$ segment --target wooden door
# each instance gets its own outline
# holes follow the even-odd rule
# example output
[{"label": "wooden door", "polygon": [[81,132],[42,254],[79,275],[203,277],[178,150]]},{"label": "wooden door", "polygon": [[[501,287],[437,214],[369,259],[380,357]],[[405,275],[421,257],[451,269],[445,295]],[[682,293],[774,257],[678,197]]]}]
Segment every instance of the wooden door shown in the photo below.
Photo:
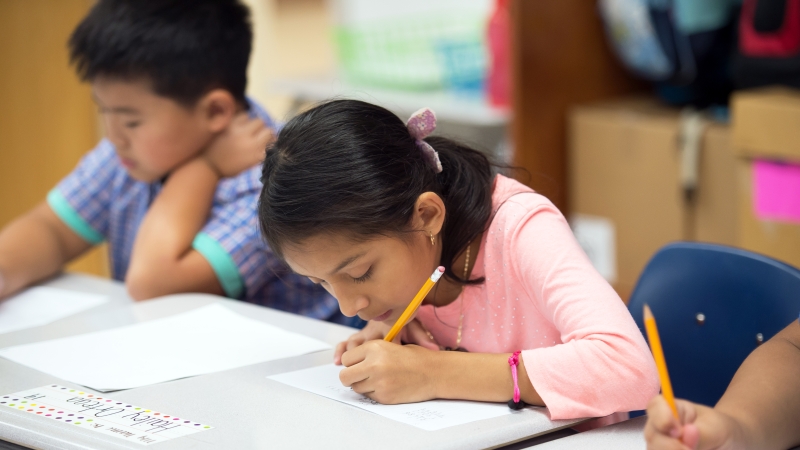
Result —
[{"label": "wooden door", "polygon": [[[0,0],[0,228],[44,199],[46,194],[58,181],[72,170],[80,157],[95,145],[99,136],[96,109],[91,99],[88,85],[81,84],[68,64],[67,40],[73,29],[94,3],[88,0]],[[108,274],[105,246],[101,246],[71,264],[68,269],[102,275]]]}]

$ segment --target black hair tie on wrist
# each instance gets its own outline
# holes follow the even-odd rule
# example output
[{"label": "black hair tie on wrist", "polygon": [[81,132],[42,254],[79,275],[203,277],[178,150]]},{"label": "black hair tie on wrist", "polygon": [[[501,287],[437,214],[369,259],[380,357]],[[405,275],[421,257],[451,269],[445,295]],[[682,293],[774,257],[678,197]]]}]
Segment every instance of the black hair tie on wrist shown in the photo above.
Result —
[{"label": "black hair tie on wrist", "polygon": [[525,402],[521,400],[517,402],[516,402],[512,399],[507,402],[509,408],[513,410],[519,410],[525,407],[526,403]]}]

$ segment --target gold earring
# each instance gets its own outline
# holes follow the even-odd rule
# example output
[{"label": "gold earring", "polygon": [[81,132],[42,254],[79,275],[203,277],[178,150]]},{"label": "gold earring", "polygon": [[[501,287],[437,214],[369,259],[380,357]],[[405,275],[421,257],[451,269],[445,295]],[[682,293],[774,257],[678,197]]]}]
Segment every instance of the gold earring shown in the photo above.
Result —
[{"label": "gold earring", "polygon": [[429,232],[431,244],[433,246],[435,246],[435,238],[433,234],[434,233]]}]

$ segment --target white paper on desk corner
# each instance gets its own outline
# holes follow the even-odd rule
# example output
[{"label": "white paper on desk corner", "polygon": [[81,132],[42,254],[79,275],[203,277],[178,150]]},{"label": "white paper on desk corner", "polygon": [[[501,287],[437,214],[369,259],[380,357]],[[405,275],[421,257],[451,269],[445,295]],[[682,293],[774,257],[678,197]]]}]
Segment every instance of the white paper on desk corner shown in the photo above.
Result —
[{"label": "white paper on desk corner", "polygon": [[[505,403],[488,403],[468,401],[442,400],[434,400],[416,403],[393,405],[384,405],[376,402],[343,386],[339,379],[339,373],[344,367],[329,364],[293,372],[274,375],[267,378],[366,410],[390,419],[431,431],[513,413]],[[551,423],[545,414],[542,414],[543,419]]]},{"label": "white paper on desk corner", "polygon": [[0,302],[0,334],[7,333],[33,327],[45,325],[104,303],[108,301],[108,297],[103,295],[90,294],[67,290],[48,287],[34,287]]},{"label": "white paper on desk corner", "polygon": [[219,304],[213,304],[172,316],[113,329],[31,344],[20,345],[0,350],[0,356],[62,379],[100,391],[108,391],[126,389],[239,367],[331,348],[324,342],[279,328],[235,313]]}]

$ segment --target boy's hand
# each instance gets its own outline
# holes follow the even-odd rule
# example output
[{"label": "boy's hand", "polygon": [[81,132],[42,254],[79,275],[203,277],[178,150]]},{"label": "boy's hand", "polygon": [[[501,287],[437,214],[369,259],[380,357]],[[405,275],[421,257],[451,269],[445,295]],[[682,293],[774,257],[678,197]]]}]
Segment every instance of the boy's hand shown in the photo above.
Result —
[{"label": "boy's hand", "polygon": [[226,129],[212,140],[202,155],[209,164],[220,177],[232,177],[251,167],[256,165],[263,161],[267,145],[274,139],[274,132],[267,127],[261,119],[255,118],[250,118],[245,111],[237,115]]},{"label": "boy's hand", "polygon": [[[370,321],[362,330],[350,336],[347,341],[341,342],[336,346],[334,357],[334,364],[338,365],[342,364],[341,358],[344,353],[361,345],[368,341],[383,339],[390,329],[390,327],[380,322]],[[406,325],[398,336],[399,340],[403,342],[416,344],[431,350],[439,350],[438,345],[429,338],[423,326],[418,320],[414,319]],[[399,342],[396,337],[395,342]]]},{"label": "boy's hand", "polygon": [[435,375],[432,375],[433,357],[438,354],[415,345],[399,345],[381,340],[372,340],[342,354],[341,361],[347,367],[340,372],[340,380],[344,386],[350,387],[355,391],[383,404],[392,404],[418,402],[436,398]]},{"label": "boy's hand", "polygon": [[648,419],[644,431],[648,450],[713,450],[731,450],[744,448],[743,442],[737,438],[739,429],[737,423],[730,417],[709,407],[682,400],[675,400],[680,419],[676,419],[667,403],[662,396],[656,396],[649,404],[647,410]]}]

